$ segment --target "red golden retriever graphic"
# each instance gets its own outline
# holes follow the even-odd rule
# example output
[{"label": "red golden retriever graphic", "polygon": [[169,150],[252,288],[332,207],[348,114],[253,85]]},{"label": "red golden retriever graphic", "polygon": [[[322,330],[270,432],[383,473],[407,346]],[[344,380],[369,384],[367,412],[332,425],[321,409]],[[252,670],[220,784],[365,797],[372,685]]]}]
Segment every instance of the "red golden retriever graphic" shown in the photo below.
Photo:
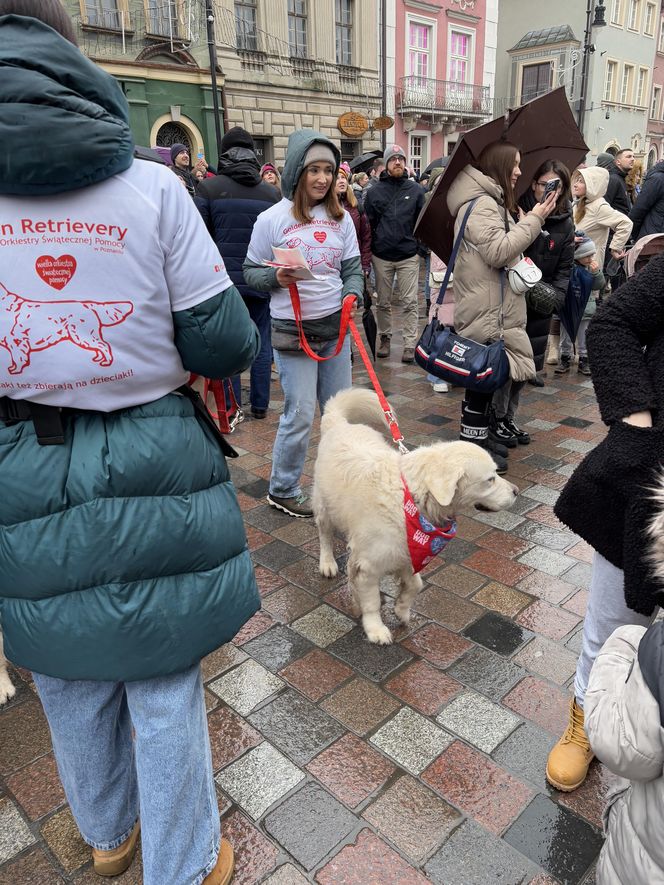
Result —
[{"label": "red golden retriever graphic", "polygon": [[63,341],[70,341],[85,350],[93,352],[92,360],[102,367],[110,366],[114,361],[110,345],[103,338],[102,327],[120,324],[133,312],[134,306],[132,302],[107,302],[66,300],[49,302],[26,299],[9,291],[0,282],[0,345],[9,351],[12,361],[8,369],[10,374],[17,375],[30,365],[31,353],[47,349]]},{"label": "red golden retriever graphic", "polygon": [[[287,241],[287,245],[291,248],[300,248],[309,267],[312,272],[316,266],[325,265],[334,269],[336,266],[335,261],[341,258],[342,252],[341,248],[329,246],[313,246],[302,241],[298,236]],[[327,234],[318,231],[313,235],[323,244]],[[319,233],[319,237],[315,236]]]}]

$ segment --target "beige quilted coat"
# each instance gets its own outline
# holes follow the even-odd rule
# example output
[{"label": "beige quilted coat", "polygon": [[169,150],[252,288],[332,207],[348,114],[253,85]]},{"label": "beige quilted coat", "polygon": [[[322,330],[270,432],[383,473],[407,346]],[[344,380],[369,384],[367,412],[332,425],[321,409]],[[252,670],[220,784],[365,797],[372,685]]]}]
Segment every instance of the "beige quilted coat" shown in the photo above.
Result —
[{"label": "beige quilted coat", "polygon": [[[468,203],[477,197],[476,203],[470,215],[454,269],[455,328],[460,335],[482,344],[499,339],[500,330],[499,318],[501,299],[500,269],[513,264],[542,231],[542,221],[530,212],[516,225],[508,212],[508,231],[506,231],[502,189],[494,180],[469,165],[454,180],[447,195],[448,209],[456,217],[455,235],[459,228]],[[532,348],[526,332],[526,306],[524,296],[514,294],[506,281],[504,291],[504,341],[510,365],[510,378],[515,381],[524,381],[535,376]]]},{"label": "beige quilted coat", "polygon": [[608,798],[609,806],[605,814],[605,830],[607,838],[598,862],[597,885],[664,885],[664,730],[661,724],[660,707],[645,679],[661,677],[663,622],[657,622],[649,631],[647,640],[640,652],[641,666],[636,653],[647,629],[631,625],[618,628],[604,645],[593,666],[584,703],[585,727],[594,752],[605,765],[622,778]]},{"label": "beige quilted coat", "polygon": [[622,251],[632,231],[633,223],[624,213],[612,208],[604,198],[609,182],[609,172],[604,168],[595,166],[578,170],[586,183],[586,210],[583,219],[576,223],[576,228],[583,231],[594,243],[597,251],[595,258],[599,265],[603,266],[609,231],[615,231],[611,246],[614,251]]}]

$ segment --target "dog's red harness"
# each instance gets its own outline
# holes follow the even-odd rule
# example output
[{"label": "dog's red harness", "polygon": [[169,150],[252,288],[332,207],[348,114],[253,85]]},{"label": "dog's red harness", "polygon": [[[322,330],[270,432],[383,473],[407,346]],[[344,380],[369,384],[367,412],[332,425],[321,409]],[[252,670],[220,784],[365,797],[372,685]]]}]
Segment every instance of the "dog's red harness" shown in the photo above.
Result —
[{"label": "dog's red harness", "polygon": [[456,522],[451,520],[442,528],[434,526],[420,514],[405,480],[402,475],[402,480],[404,491],[404,508],[407,542],[414,573],[418,573],[456,536],[457,530]]}]

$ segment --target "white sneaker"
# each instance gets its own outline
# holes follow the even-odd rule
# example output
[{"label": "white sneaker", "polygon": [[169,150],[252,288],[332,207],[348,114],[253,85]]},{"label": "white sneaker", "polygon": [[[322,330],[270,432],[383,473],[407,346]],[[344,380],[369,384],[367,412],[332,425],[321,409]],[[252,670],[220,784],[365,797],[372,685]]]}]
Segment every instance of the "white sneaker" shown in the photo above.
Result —
[{"label": "white sneaker", "polygon": [[432,383],[432,387],[433,391],[439,393],[443,393],[448,392],[449,388],[447,383],[441,380]]}]

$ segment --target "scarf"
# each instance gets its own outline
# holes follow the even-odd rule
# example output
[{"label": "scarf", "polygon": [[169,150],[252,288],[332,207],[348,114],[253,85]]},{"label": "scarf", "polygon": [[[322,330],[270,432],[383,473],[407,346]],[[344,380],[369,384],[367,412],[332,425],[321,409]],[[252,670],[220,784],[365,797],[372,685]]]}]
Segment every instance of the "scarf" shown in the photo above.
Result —
[{"label": "scarf", "polygon": [[404,490],[404,508],[407,542],[414,573],[420,572],[456,535],[457,530],[456,523],[452,519],[443,528],[435,527],[420,514],[405,480],[402,475],[402,482]]}]

